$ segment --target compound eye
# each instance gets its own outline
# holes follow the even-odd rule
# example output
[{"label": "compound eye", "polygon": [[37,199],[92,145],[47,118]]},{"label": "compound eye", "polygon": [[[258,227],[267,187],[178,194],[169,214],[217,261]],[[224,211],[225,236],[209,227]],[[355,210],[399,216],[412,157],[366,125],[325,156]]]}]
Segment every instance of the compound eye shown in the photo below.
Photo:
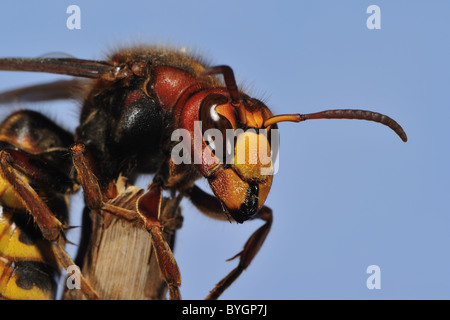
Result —
[{"label": "compound eye", "polygon": [[228,131],[228,140],[227,137],[227,130],[233,130],[233,127],[229,119],[217,111],[218,107],[228,104],[229,100],[226,96],[219,94],[209,94],[202,102],[200,108],[200,118],[202,122],[202,132],[204,140],[216,156],[222,161],[227,157],[233,153],[234,137],[233,131]]},{"label": "compound eye", "polygon": [[200,108],[200,117],[202,124],[203,131],[214,128],[219,130],[232,128],[230,121],[226,118],[217,112],[216,108],[220,105],[224,105],[229,101],[227,97],[223,95],[219,94],[209,94],[202,102]]}]

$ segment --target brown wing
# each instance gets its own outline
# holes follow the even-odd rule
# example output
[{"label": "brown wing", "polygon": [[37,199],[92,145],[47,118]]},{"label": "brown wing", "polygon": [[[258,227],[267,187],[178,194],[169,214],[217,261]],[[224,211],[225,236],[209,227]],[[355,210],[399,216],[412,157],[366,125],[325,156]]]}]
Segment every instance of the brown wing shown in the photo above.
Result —
[{"label": "brown wing", "polygon": [[99,78],[103,75],[114,71],[114,67],[105,61],[100,61],[69,58],[2,58],[0,61],[0,70],[9,71],[27,71],[60,74],[79,77],[90,78]]},{"label": "brown wing", "polygon": [[[88,60],[72,58],[0,58],[0,70],[9,71],[23,71],[38,72],[58,74],[95,79],[114,74],[115,67],[107,62],[103,61]],[[21,88],[1,93],[0,96],[0,103],[31,102],[67,99],[74,99],[79,100],[83,98],[84,89],[88,82],[78,79],[63,80]]]},{"label": "brown wing", "polygon": [[21,103],[46,101],[71,99],[76,100],[83,100],[85,90],[89,84],[89,80],[79,79],[73,79],[71,80],[60,80],[52,82],[29,86],[0,93],[0,104]]}]

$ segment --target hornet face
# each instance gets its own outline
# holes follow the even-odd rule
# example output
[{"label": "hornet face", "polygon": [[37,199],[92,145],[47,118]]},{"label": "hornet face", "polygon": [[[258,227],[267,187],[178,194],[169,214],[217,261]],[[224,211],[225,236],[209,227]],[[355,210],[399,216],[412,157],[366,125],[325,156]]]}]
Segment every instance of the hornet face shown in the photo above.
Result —
[{"label": "hornet face", "polygon": [[[273,176],[273,158],[276,154],[278,140],[273,148],[271,129],[278,129],[275,123],[265,125],[266,121],[272,117],[270,110],[261,101],[242,95],[238,106],[234,105],[232,98],[226,89],[219,88],[204,92],[200,92],[192,96],[186,105],[193,106],[198,117],[190,131],[195,135],[191,145],[194,155],[201,155],[201,159],[194,161],[204,177],[206,177],[213,192],[220,201],[225,209],[237,222],[241,223],[253,217],[263,206],[271,187]],[[201,135],[201,139],[195,138]]]}]

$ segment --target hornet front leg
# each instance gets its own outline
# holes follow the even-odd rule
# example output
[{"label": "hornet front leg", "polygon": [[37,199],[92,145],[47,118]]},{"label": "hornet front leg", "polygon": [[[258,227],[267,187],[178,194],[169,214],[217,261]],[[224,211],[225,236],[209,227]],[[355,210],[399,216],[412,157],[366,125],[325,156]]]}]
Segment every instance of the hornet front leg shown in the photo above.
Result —
[{"label": "hornet front leg", "polygon": [[[226,261],[229,261],[239,257],[239,262],[237,266],[211,290],[209,294],[206,298],[208,300],[216,300],[240,275],[250,264],[258,252],[264,242],[271,227],[273,219],[272,210],[264,205],[257,214],[251,219],[261,219],[266,222],[251,235],[244,246],[243,250]],[[229,220],[219,200],[215,197],[205,192],[196,186],[194,186],[188,193],[188,195],[193,204],[204,214],[213,218],[221,220]]]}]

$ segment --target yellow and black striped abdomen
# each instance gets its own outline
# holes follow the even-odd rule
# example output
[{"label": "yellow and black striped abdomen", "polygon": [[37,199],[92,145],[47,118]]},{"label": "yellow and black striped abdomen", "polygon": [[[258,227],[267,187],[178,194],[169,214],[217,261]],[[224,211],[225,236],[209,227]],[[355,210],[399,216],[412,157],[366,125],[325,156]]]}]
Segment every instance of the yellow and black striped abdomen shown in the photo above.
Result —
[{"label": "yellow and black striped abdomen", "polygon": [[[48,207],[50,214],[63,224],[67,223],[68,209],[68,194],[74,190],[74,183],[70,176],[72,162],[67,150],[73,142],[73,136],[42,115],[33,111],[21,110],[12,114],[0,123],[0,151],[3,155],[8,153],[13,162],[1,163],[0,172],[0,299],[54,299],[56,294],[56,277],[59,273],[60,268],[52,251],[51,243],[44,238],[31,213],[27,209],[31,210],[40,201]],[[21,185],[34,190],[39,197],[26,197],[26,191],[16,191],[10,182],[12,178],[21,181]],[[28,199],[29,203],[24,203],[22,199]],[[61,236],[57,241],[64,241]],[[20,192],[24,193],[21,198]]]},{"label": "yellow and black striped abdomen", "polygon": [[43,238],[41,233],[36,227],[30,214],[28,214],[10,186],[4,180],[0,179],[0,200],[3,206],[0,215],[0,298],[5,299],[54,299],[56,290],[55,276],[59,271],[58,265],[52,252],[50,247],[50,243]]}]

